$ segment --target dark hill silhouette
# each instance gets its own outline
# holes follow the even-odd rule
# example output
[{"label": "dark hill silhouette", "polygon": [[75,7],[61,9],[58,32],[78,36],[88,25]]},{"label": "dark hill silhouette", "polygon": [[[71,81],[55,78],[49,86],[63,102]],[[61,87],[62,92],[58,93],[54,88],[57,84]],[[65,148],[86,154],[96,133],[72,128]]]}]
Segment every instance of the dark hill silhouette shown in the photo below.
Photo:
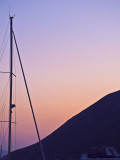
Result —
[{"label": "dark hill silhouette", "polygon": [[[68,159],[71,157],[76,158],[80,158],[81,153],[89,152],[89,149],[92,147],[108,146],[115,147],[119,152],[120,150],[120,91],[119,91],[109,94],[98,101],[89,107],[70,119],[64,124],[51,134],[44,139],[42,140],[43,146],[47,160],[53,160],[55,156],[59,158],[61,160]],[[33,145],[19,150],[12,153],[13,160],[37,160],[40,158],[39,154],[39,148],[38,143]]]}]

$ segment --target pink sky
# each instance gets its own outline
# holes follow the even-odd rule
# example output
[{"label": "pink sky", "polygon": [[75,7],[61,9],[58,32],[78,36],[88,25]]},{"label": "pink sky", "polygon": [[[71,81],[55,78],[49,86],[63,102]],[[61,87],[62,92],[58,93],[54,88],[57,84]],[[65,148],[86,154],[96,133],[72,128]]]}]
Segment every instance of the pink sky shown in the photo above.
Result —
[{"label": "pink sky", "polygon": [[[3,37],[8,20],[8,10],[9,2],[11,5],[11,13],[16,15],[14,19],[14,28],[25,71],[32,100],[41,137],[43,138],[59,127],[61,125],[70,118],[84,109],[108,93],[119,90],[120,78],[120,20],[120,0],[85,0],[62,0],[58,1],[52,0],[41,1],[37,0],[34,3],[32,0],[26,1],[22,0],[18,2],[14,0],[9,1],[7,0],[0,0],[0,37]],[[17,109],[17,148],[19,148],[36,142],[37,138],[28,101],[18,60],[16,55],[15,55],[16,59],[17,89],[17,99],[16,103]],[[6,51],[8,51],[0,65],[0,70],[4,68],[7,70],[9,65],[5,65],[9,61],[8,57],[9,51],[9,43]],[[14,48],[14,55],[16,53]],[[3,81],[0,84],[1,85]]]}]

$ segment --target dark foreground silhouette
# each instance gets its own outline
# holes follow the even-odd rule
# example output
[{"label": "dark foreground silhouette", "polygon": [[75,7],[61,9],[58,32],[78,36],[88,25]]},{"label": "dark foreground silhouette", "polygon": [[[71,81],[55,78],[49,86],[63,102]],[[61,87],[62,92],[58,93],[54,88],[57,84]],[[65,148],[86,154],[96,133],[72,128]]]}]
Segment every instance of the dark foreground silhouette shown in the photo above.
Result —
[{"label": "dark foreground silhouette", "polygon": [[[86,109],[70,119],[64,124],[51,134],[44,139],[42,141],[43,146],[45,154],[47,160],[53,160],[54,158],[55,157],[61,160],[66,160],[71,158],[78,159],[76,158],[80,159],[81,153],[89,153],[89,149],[92,147],[110,146],[115,148],[118,151],[120,151],[120,91],[117,91],[106,96],[101,99]],[[40,152],[38,143],[28,147],[18,150],[12,153],[12,160],[40,160]]]}]

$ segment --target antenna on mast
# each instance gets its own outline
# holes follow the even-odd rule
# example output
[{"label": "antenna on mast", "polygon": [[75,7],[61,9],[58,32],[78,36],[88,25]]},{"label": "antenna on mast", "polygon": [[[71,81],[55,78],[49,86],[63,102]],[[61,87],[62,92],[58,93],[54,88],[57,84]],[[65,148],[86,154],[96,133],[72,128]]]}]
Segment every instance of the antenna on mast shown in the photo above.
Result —
[{"label": "antenna on mast", "polygon": [[9,5],[9,18],[10,16],[10,3]]},{"label": "antenna on mast", "polygon": [[11,7],[9,3],[9,18],[11,17],[15,18],[13,17],[15,17],[15,13],[12,17],[11,15]]}]

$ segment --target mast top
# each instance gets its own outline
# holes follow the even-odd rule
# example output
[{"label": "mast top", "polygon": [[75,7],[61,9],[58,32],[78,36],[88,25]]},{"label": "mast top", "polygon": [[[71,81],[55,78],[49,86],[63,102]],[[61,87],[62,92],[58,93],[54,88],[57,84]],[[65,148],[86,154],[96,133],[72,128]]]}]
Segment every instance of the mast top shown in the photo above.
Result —
[{"label": "mast top", "polygon": [[13,16],[9,16],[10,19],[15,18]]},{"label": "mast top", "polygon": [[16,15],[12,16],[9,15],[9,19],[13,19],[15,16]]}]

